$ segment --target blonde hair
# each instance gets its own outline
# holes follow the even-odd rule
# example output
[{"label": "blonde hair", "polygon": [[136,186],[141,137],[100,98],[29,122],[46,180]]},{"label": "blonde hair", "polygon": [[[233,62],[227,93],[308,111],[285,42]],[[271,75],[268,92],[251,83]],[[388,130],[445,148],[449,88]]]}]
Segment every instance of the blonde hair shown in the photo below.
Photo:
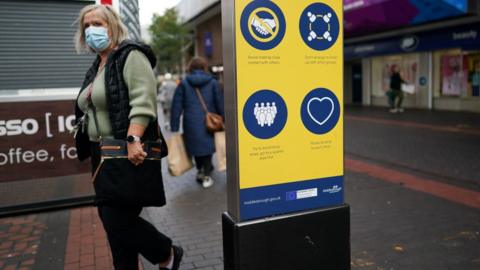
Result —
[{"label": "blonde hair", "polygon": [[93,4],[84,7],[79,13],[79,15],[76,21],[78,25],[74,40],[75,46],[77,53],[88,52],[95,52],[86,44],[85,37],[84,16],[91,11],[98,10],[100,16],[103,20],[107,22],[108,28],[111,35],[111,43],[117,45],[128,37],[128,30],[122,22],[119,15],[117,13],[111,6],[107,5],[100,5]]}]

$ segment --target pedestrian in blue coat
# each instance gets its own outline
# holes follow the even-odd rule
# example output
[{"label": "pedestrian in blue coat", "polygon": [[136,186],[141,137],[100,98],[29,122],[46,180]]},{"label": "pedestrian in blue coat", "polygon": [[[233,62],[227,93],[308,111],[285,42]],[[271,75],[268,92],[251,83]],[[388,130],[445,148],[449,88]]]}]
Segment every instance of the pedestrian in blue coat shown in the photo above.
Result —
[{"label": "pedestrian in blue coat", "polygon": [[179,128],[180,117],[183,113],[183,126],[186,148],[189,154],[194,157],[197,170],[197,182],[201,184],[205,188],[211,187],[214,181],[211,175],[213,169],[212,156],[215,151],[215,147],[213,134],[209,133],[206,127],[205,120],[205,114],[200,101],[196,93],[196,88],[198,88],[206,104],[208,111],[214,113],[218,114],[224,117],[223,94],[218,82],[211,75],[207,73],[207,62],[202,58],[196,57],[191,60],[188,69],[189,74],[182,80],[175,92],[172,104],[171,113],[171,128],[172,132],[178,132]]}]

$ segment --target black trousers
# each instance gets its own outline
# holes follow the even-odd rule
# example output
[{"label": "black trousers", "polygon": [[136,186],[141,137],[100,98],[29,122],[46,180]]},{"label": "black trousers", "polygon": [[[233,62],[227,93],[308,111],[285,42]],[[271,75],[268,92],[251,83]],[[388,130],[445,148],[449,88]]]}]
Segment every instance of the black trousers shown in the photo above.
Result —
[{"label": "black trousers", "polygon": [[[99,205],[98,208],[98,213],[106,232],[112,254],[114,266],[116,270],[138,270],[138,254],[142,254],[145,258],[153,264],[156,264],[167,261],[171,253],[172,242],[170,238],[160,232],[150,223],[139,216],[143,207],[120,207]],[[91,160],[92,164],[92,172],[98,166],[100,158],[99,146],[98,143],[92,143],[92,156]]]},{"label": "black trousers", "polygon": [[212,157],[212,155],[208,155],[204,156],[194,156],[196,167],[198,171],[202,171],[205,176],[210,176],[213,170]]}]

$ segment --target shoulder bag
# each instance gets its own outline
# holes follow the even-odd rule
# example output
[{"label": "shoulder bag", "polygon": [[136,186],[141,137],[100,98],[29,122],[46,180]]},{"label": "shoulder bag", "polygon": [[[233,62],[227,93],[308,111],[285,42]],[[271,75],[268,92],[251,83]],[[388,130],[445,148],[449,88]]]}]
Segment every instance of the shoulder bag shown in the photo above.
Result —
[{"label": "shoulder bag", "polygon": [[214,134],[215,149],[216,149],[217,168],[220,172],[226,170],[226,146],[223,117],[217,114],[209,112],[205,102],[199,88],[195,88],[198,97],[202,105],[203,110],[205,111],[206,115],[205,121],[207,129],[209,132]]},{"label": "shoulder bag", "polygon": [[198,87],[195,87],[195,90],[203,109],[206,115],[205,118],[205,122],[207,130],[211,133],[215,133],[215,132],[224,130],[224,124],[223,117],[220,115],[210,112],[209,112],[204,99]]}]

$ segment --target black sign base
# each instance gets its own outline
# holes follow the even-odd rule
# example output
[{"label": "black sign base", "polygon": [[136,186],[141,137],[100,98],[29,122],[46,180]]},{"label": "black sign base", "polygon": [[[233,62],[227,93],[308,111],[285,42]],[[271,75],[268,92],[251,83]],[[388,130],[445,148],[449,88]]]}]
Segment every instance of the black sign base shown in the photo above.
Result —
[{"label": "black sign base", "polygon": [[349,206],[345,204],[340,206],[306,212],[251,221],[236,223],[227,212],[222,214],[223,231],[224,265],[225,270],[318,270],[350,270],[350,223]]}]

